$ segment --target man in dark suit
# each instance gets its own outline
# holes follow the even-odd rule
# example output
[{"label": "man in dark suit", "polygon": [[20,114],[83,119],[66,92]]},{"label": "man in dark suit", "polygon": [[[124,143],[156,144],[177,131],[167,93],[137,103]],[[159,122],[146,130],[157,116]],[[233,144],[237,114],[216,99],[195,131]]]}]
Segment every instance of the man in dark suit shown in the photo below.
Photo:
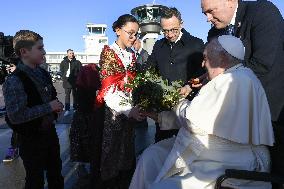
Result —
[{"label": "man in dark suit", "polygon": [[60,65],[60,70],[62,75],[63,83],[63,87],[65,90],[65,114],[66,116],[69,112],[70,108],[70,96],[72,90],[73,100],[73,107],[75,110],[77,105],[76,102],[76,82],[77,76],[82,66],[81,62],[75,59],[74,52],[72,49],[68,49],[67,52],[67,56],[65,57],[64,58]]},{"label": "man in dark suit", "polygon": [[[180,12],[175,8],[169,8],[162,11],[160,23],[164,37],[156,42],[153,48],[152,54],[148,57],[147,64],[149,66],[156,67],[160,73],[162,77],[170,82],[177,80],[181,80],[185,82],[192,78],[199,76],[203,73],[202,64],[204,44],[202,40],[191,35],[182,27],[182,23],[183,23]],[[163,139],[168,138],[177,133],[177,130],[165,131],[161,131],[157,125],[156,129],[155,142],[159,141]]]},{"label": "man in dark suit", "polygon": [[[134,52],[136,56],[136,59],[138,71],[142,70],[146,64],[146,62],[149,56],[148,52],[144,49],[142,48],[141,41],[139,38],[137,38],[133,45]],[[141,121],[136,121],[135,126],[136,124],[137,128],[142,127],[148,127],[148,124],[147,119],[145,119]]]},{"label": "man in dark suit", "polygon": [[278,9],[270,2],[266,0],[262,0],[246,2],[235,0],[201,0],[202,11],[207,17],[207,21],[212,23],[213,26],[208,33],[208,40],[209,40],[216,36],[226,34],[233,35],[241,39],[245,47],[245,58],[244,65],[252,69],[260,80],[265,90],[270,107],[276,143],[275,147],[271,149],[271,154],[273,161],[272,171],[277,173],[284,174],[284,151],[279,149],[279,145],[283,147],[284,141],[283,106],[284,108],[284,24],[283,19]]},{"label": "man in dark suit", "polygon": [[149,56],[148,52],[142,48],[141,41],[140,39],[136,39],[136,41],[134,43],[133,47],[135,51],[136,57],[136,62],[139,64],[137,65],[141,65],[145,64]]}]

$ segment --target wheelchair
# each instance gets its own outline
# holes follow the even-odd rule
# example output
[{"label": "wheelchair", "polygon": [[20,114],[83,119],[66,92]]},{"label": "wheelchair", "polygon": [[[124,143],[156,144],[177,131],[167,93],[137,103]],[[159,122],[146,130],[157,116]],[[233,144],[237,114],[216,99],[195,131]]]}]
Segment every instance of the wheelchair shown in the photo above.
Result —
[{"label": "wheelchair", "polygon": [[[284,127],[280,127],[276,124],[274,127],[275,143],[274,147],[270,148],[271,160],[272,164],[272,171],[271,173],[261,172],[242,170],[229,169],[225,170],[225,174],[222,175],[216,180],[215,189],[231,189],[233,188],[223,187],[222,184],[225,180],[230,178],[247,180],[258,181],[270,182],[272,185],[272,189],[284,189],[284,135]],[[283,126],[283,123],[279,124]],[[273,170],[278,170],[276,171],[272,172],[274,171]]]},{"label": "wheelchair", "polygon": [[224,180],[231,178],[247,180],[258,181],[271,182],[272,184],[272,189],[280,189],[282,183],[282,188],[284,188],[284,175],[278,175],[271,173],[261,172],[251,171],[241,170],[227,169],[225,172],[225,174],[220,176],[217,180],[216,182],[215,189],[232,189],[234,188],[225,187],[221,186]]}]

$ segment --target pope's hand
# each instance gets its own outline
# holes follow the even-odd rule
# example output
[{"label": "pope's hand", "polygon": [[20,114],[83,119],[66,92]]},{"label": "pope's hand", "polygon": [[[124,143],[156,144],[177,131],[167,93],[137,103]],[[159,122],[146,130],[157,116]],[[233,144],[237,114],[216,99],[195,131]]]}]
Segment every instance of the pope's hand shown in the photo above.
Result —
[{"label": "pope's hand", "polygon": [[183,86],[185,87],[180,88],[180,95],[182,95],[184,97],[188,96],[189,94],[192,90],[192,88],[188,85]]}]

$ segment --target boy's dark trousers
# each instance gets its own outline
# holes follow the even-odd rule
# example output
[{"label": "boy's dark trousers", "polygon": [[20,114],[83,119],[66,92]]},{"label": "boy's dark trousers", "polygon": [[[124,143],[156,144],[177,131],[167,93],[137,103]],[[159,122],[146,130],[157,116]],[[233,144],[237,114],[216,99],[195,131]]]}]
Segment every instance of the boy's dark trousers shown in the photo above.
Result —
[{"label": "boy's dark trousers", "polygon": [[20,143],[19,147],[20,153],[20,157],[22,158],[23,162],[26,172],[26,180],[25,189],[44,189],[44,171],[46,171],[46,176],[48,184],[49,189],[64,189],[64,180],[61,174],[62,164],[60,157],[60,151],[59,140],[54,126],[53,124],[52,128],[47,131],[45,131],[33,136],[24,136],[20,135],[19,140],[20,138]]},{"label": "boy's dark trousers", "polygon": [[15,132],[13,132],[11,138],[11,147],[14,148],[18,148],[18,134]]}]

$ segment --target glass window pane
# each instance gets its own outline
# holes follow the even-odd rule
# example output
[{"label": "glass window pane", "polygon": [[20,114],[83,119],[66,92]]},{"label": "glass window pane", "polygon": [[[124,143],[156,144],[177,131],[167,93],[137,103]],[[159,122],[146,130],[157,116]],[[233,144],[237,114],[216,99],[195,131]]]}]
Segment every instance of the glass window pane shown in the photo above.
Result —
[{"label": "glass window pane", "polygon": [[93,32],[91,33],[98,34],[102,34],[102,27],[93,27]]}]

